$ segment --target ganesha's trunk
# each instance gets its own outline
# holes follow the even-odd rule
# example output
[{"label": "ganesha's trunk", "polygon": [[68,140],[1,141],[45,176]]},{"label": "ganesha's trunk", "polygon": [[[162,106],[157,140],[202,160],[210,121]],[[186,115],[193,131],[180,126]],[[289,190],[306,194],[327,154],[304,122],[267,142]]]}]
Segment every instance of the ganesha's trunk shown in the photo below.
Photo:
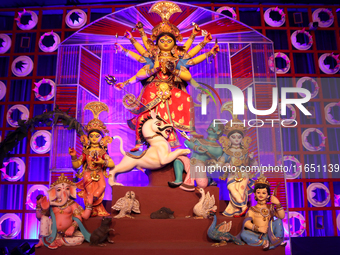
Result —
[{"label": "ganesha's trunk", "polygon": [[58,202],[54,201],[50,201],[50,205],[53,206],[62,206],[66,204],[68,200],[68,196],[65,190],[62,194],[61,201]]}]

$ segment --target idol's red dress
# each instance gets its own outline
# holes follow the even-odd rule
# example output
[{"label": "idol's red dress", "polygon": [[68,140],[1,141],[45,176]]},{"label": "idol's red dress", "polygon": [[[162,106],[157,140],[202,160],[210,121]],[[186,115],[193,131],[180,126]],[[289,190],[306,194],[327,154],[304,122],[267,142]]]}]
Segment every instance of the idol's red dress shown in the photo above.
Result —
[{"label": "idol's red dress", "polygon": [[[194,108],[191,96],[186,92],[185,83],[171,73],[164,74],[161,70],[155,74],[153,79],[148,78],[149,82],[145,85],[138,99],[143,105],[129,111],[137,116],[130,120],[129,119],[128,124],[130,128],[136,131],[136,144],[141,144],[141,140],[139,134],[139,127],[142,121],[145,117],[150,115],[149,109],[153,110],[161,116],[166,121],[182,131],[187,131],[185,132],[193,131],[193,123]],[[179,146],[178,136],[174,130],[168,140],[172,148]]]}]

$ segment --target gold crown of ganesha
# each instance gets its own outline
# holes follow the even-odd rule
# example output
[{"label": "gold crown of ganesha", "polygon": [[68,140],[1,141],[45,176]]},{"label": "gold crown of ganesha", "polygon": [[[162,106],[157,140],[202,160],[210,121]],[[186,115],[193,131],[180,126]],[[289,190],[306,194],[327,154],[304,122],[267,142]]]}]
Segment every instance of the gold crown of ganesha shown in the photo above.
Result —
[{"label": "gold crown of ganesha", "polygon": [[161,33],[170,33],[174,35],[177,41],[182,41],[183,39],[178,28],[174,25],[169,22],[171,15],[178,12],[182,12],[182,11],[178,5],[172,2],[164,1],[163,1],[153,4],[149,11],[149,13],[156,13],[162,18],[162,22],[157,25],[152,29],[152,33],[151,38],[154,42],[157,38]]},{"label": "gold crown of ganesha", "polygon": [[62,173],[58,178],[52,185],[51,183],[51,187],[53,187],[59,184],[66,183],[64,184],[75,185],[72,181],[71,181]]}]

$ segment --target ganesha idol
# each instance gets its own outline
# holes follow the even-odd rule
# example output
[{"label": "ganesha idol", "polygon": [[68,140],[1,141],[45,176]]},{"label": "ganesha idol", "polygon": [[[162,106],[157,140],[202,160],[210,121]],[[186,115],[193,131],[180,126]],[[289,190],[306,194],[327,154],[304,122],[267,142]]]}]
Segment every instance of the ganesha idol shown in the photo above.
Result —
[{"label": "ganesha idol", "polygon": [[87,232],[82,223],[82,220],[90,217],[92,209],[92,197],[88,196],[87,206],[85,210],[72,199],[75,199],[77,194],[76,189],[76,185],[62,174],[61,174],[57,180],[51,185],[48,191],[48,198],[45,196],[40,197],[37,201],[36,212],[36,216],[40,221],[40,228],[39,243],[35,246],[38,247],[44,245],[51,249],[56,249],[60,246],[74,246],[82,244],[84,240],[90,241],[90,233]]},{"label": "ganesha idol", "polygon": [[106,169],[115,167],[114,163],[107,152],[107,145],[112,142],[112,138],[108,136],[109,132],[103,122],[97,118],[102,111],[109,111],[108,107],[105,103],[99,102],[89,102],[84,108],[84,110],[89,110],[93,113],[94,117],[84,128],[88,135],[82,135],[80,139],[83,145],[83,151],[78,159],[76,155],[76,151],[72,148],[68,149],[71,156],[73,169],[82,168],[80,173],[76,175],[78,178],[82,178],[82,180],[76,184],[80,192],[78,192],[78,196],[84,199],[85,204],[89,196],[93,197],[93,209],[90,217],[99,216],[108,216],[109,214],[105,209],[102,203],[104,197],[104,193],[106,185],[105,177],[108,178],[108,175]]}]

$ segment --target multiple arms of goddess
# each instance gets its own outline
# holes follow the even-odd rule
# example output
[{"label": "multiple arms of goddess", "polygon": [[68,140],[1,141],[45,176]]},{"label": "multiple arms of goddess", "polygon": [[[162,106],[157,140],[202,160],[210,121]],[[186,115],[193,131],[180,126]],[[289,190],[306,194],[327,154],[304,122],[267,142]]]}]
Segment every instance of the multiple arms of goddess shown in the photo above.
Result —
[{"label": "multiple arms of goddess", "polygon": [[[136,75],[124,82],[117,83],[115,86],[118,90],[120,90],[127,85],[136,83],[136,82],[147,78],[151,76],[160,70],[160,66],[159,61],[157,55],[152,52],[157,50],[157,48],[150,39],[148,39],[143,29],[143,25],[139,22],[136,27],[137,27],[140,33],[145,48],[133,38],[132,34],[128,31],[126,31],[125,35],[135,47],[139,54],[135,53],[124,48],[124,47],[117,43],[116,44],[118,51],[124,51],[126,56],[127,56],[138,62],[146,64],[145,66],[138,71]],[[211,34],[207,34],[202,42],[188,52],[186,52],[183,59],[190,59],[187,61],[187,65],[190,66],[200,63],[212,55],[216,55],[219,50],[219,46],[216,44],[210,51],[195,58],[191,58],[194,56],[201,50],[203,49],[206,44],[212,40]],[[169,61],[167,65],[168,70],[178,77],[183,80],[188,81],[192,78],[190,73],[187,68],[182,65],[180,69],[176,69],[175,65]],[[185,49],[190,48],[190,47],[196,36],[199,32],[199,28],[196,24],[191,35],[184,45]],[[150,64],[146,63],[149,56],[155,56],[153,68],[150,68]]]}]

